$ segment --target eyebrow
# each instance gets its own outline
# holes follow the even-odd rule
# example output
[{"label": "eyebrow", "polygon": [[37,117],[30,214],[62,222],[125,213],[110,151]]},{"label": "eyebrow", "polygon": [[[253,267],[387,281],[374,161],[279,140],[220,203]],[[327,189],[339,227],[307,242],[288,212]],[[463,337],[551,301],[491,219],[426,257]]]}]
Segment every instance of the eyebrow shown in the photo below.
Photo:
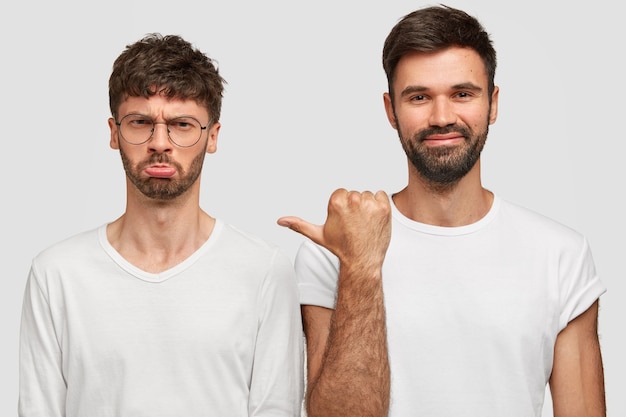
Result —
[{"label": "eyebrow", "polygon": [[468,90],[475,91],[479,92],[483,90],[481,87],[470,82],[465,82],[467,83],[463,83],[452,86],[453,89],[464,90]]},{"label": "eyebrow", "polygon": [[[484,90],[479,86],[470,82],[456,84],[449,87],[453,90],[467,90],[480,92]],[[417,85],[413,85],[405,88],[401,93],[402,97],[412,94],[425,92],[429,90],[429,88],[425,86]]]}]

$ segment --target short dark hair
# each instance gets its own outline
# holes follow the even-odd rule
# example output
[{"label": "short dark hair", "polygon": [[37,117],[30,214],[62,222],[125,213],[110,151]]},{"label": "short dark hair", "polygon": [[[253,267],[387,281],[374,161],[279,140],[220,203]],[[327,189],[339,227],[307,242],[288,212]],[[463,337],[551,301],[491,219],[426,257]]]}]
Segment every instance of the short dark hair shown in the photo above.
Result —
[{"label": "short dark hair", "polygon": [[412,51],[423,52],[432,52],[442,50],[452,46],[467,47],[476,51],[483,61],[488,78],[488,90],[490,97],[495,87],[496,53],[489,35],[477,19],[460,10],[443,5],[423,8],[412,12],[403,17],[392,29],[384,43],[382,59],[388,83],[389,93],[393,98],[393,84],[396,67],[402,56]]},{"label": "short dark hair", "polygon": [[152,33],[127,47],[115,61],[109,81],[109,104],[112,115],[117,120],[119,107],[128,96],[150,97],[157,94],[164,94],[169,98],[192,99],[207,109],[211,122],[219,121],[225,80],[220,76],[216,63],[210,58],[179,36],[175,35],[164,36],[158,33]]}]

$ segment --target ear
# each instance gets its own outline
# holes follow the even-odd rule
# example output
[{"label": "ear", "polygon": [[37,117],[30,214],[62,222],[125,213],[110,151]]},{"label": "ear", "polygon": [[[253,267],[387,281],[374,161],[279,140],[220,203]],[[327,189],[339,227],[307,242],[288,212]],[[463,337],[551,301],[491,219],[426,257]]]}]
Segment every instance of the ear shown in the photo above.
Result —
[{"label": "ear", "polygon": [[108,123],[110,130],[110,147],[113,149],[119,149],[119,140],[118,127],[115,122],[116,121],[112,118],[108,118]]},{"label": "ear", "polygon": [[206,152],[210,154],[217,152],[217,146],[219,131],[221,127],[220,122],[216,122],[208,128],[208,139],[207,143]]},{"label": "ear", "polygon": [[495,85],[492,95],[491,99],[491,103],[489,119],[489,125],[494,124],[497,118],[498,112],[499,87]]},{"label": "ear", "polygon": [[384,105],[387,118],[392,127],[397,130],[397,126],[395,114],[391,97],[387,91],[383,95]]}]

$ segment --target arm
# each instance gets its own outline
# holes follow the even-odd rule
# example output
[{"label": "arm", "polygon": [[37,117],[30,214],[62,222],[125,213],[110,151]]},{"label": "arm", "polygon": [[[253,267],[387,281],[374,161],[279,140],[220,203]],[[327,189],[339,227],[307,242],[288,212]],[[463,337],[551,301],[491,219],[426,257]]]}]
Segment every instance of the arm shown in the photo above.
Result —
[{"label": "arm", "polygon": [[390,379],[387,346],[385,314],[382,281],[382,265],[390,238],[390,208],[388,198],[382,191],[376,194],[351,192],[341,189],[332,194],[329,204],[327,222],[322,226],[315,226],[293,217],[279,219],[279,223],[301,233],[334,253],[340,260],[336,305],[334,310],[311,306],[302,306],[304,329],[307,341],[308,379],[306,399],[308,417],[326,417],[350,415],[367,416],[386,416],[388,412]]},{"label": "arm", "polygon": [[32,269],[27,284],[23,302],[20,335],[19,379],[19,393],[18,416],[23,417],[65,417],[65,405],[66,387],[62,367],[62,356],[47,298],[39,286]]},{"label": "arm", "polygon": [[589,309],[573,320],[559,333],[555,344],[554,361],[550,384],[554,413],[555,417],[606,417],[603,369],[597,329],[598,309],[598,300]]},{"label": "arm", "polygon": [[253,366],[251,377],[249,399],[249,416],[253,417],[270,416],[299,417],[302,405],[303,384],[303,337],[302,324],[297,287],[292,264],[287,257],[281,254],[276,257],[274,265],[264,281],[260,292],[258,329],[255,344]]}]

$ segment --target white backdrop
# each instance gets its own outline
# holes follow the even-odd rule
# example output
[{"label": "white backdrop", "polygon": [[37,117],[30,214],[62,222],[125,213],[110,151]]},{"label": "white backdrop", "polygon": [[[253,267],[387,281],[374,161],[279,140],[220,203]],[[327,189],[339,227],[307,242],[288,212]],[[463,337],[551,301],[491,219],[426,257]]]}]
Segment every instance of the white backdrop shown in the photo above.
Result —
[{"label": "white backdrop", "polygon": [[[293,257],[302,238],[274,223],[281,215],[297,215],[318,223],[324,221],[327,198],[336,187],[398,191],[406,181],[406,163],[395,132],[387,125],[382,102],[386,83],[381,64],[382,44],[387,33],[402,15],[430,3],[417,1],[318,1],[302,3],[287,0],[247,1],[109,1],[97,3],[61,0],[53,2],[38,0],[30,2],[5,2],[0,11],[2,101],[1,120],[4,182],[1,209],[2,264],[6,272],[0,293],[1,331],[0,416],[16,415],[18,371],[18,337],[22,292],[32,256],[58,240],[117,218],[124,209],[124,176],[117,152],[108,148],[108,78],[113,60],[129,44],[150,32],[181,35],[217,60],[227,84],[223,106],[222,126],[217,154],[207,156],[202,183],[202,206],[209,213],[281,245]],[[624,319],[626,311],[622,239],[626,232],[623,163],[625,134],[623,127],[626,68],[621,58],[626,30],[613,0],[597,0],[592,3],[536,0],[511,3],[494,0],[448,1],[478,17],[493,37],[500,61],[495,81],[501,87],[499,120],[492,128],[483,157],[484,185],[508,199],[541,212],[584,233],[590,240],[598,270],[609,289],[601,301],[600,328],[605,367],[609,416],[626,416]],[[544,415],[550,415],[551,405],[547,396]]]}]

